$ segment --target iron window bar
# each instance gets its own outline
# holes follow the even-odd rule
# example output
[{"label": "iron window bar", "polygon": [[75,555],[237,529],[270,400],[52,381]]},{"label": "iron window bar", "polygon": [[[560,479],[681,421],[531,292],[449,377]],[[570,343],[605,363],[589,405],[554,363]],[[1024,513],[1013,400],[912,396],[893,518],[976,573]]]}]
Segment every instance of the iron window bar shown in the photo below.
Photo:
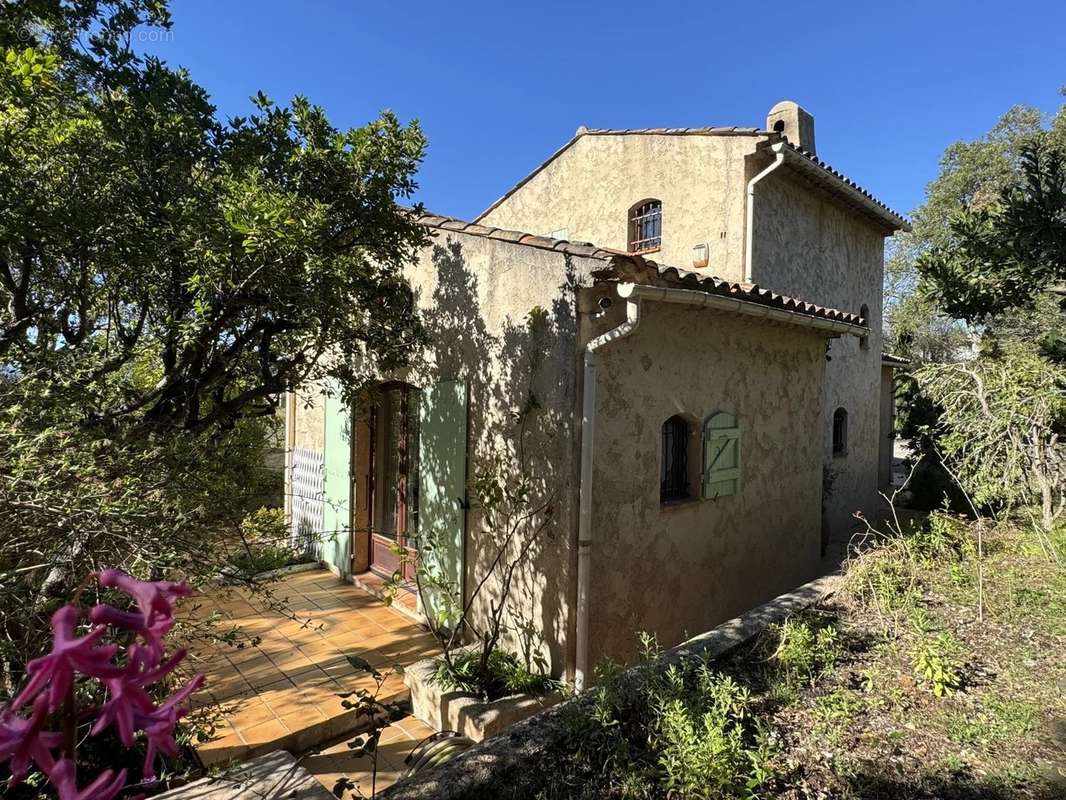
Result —
[{"label": "iron window bar", "polygon": [[630,213],[629,238],[629,251],[636,253],[659,249],[661,245],[662,211],[661,201],[656,200],[650,200],[633,208]]}]

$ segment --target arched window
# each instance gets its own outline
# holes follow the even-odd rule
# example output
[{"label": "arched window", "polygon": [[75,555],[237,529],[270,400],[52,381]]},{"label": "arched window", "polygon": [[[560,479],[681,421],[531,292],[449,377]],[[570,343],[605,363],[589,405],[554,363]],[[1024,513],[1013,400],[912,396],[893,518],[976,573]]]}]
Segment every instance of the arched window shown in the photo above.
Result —
[{"label": "arched window", "polygon": [[833,427],[832,452],[834,457],[842,457],[847,454],[848,418],[847,411],[842,407],[834,411],[833,422]]},{"label": "arched window", "polygon": [[635,205],[629,210],[628,239],[628,251],[632,253],[638,253],[658,250],[661,246],[662,216],[662,206],[661,201],[654,199],[646,199]]},{"label": "arched window", "polygon": [[[862,317],[864,324],[868,327],[870,327],[871,323],[869,315],[869,306],[863,303],[860,308],[860,316]],[[860,337],[860,347],[863,349],[869,349],[870,345],[870,337],[868,335]]]},{"label": "arched window", "polygon": [[680,414],[671,417],[663,423],[662,432],[661,488],[660,495],[661,502],[683,499],[690,497],[688,446],[690,435],[688,422]]}]

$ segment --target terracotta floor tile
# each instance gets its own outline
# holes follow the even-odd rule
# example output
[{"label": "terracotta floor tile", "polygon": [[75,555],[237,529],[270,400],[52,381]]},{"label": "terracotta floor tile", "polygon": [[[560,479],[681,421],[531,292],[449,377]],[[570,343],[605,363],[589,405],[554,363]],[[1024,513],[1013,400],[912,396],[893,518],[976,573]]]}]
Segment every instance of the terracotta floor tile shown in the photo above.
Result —
[{"label": "terracotta floor tile", "polygon": [[255,745],[269,743],[281,738],[285,736],[290,731],[278,720],[271,720],[241,731],[241,736],[248,745]]},{"label": "terracotta floor tile", "polygon": [[[357,688],[374,689],[372,677],[350,666],[345,656],[361,654],[383,671],[397,661],[407,664],[435,651],[435,643],[422,629],[378,599],[322,570],[289,575],[271,587],[276,599],[287,598],[297,612],[294,620],[245,591],[228,590],[201,597],[196,613],[206,616],[218,609],[228,620],[241,625],[244,636],[258,636],[258,646],[237,647],[206,644],[192,655],[195,663],[209,675],[201,703],[219,703],[228,721],[218,726],[218,739],[199,748],[207,760],[253,756],[282,743],[289,747],[308,748],[328,737],[336,738],[360,722],[357,712],[342,707],[339,693]],[[338,755],[344,764],[321,760],[313,772],[320,777],[358,769],[346,747]],[[423,736],[422,728],[405,725],[387,729],[387,744],[402,744],[408,752],[416,735]],[[407,752],[391,751],[382,754],[379,789],[396,778],[397,763]],[[384,688],[382,698],[407,696],[401,678],[393,677]]]},{"label": "terracotta floor tile", "polygon": [[296,732],[325,721],[327,719],[326,715],[319,711],[313,706],[302,706],[299,710],[280,716],[279,719],[286,727],[289,731]]}]

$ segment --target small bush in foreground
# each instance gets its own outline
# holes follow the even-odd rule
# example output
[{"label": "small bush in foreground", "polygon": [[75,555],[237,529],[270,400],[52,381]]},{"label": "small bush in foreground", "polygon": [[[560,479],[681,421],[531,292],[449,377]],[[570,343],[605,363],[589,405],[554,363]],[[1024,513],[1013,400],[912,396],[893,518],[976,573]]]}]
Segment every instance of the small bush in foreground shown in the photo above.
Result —
[{"label": "small bush in foreground", "polygon": [[481,664],[481,652],[477,650],[465,650],[453,655],[451,666],[439,659],[431,679],[435,685],[449,691],[460,691],[478,694],[487,691],[487,699],[492,700],[515,694],[537,694],[559,688],[560,683],[549,675],[529,670],[512,654],[496,648],[490,655],[487,663],[490,679],[486,682],[479,672]]}]

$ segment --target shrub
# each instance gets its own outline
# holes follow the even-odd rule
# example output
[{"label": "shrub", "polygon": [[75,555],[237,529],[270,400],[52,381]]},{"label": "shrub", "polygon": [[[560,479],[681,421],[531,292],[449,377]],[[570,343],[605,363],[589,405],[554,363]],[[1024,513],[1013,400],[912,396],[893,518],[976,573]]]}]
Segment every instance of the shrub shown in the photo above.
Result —
[{"label": "shrub", "polygon": [[769,658],[791,683],[803,682],[812,684],[818,675],[835,665],[841,653],[838,630],[832,625],[818,627],[811,622],[792,618],[771,627],[771,634],[777,637],[778,645]]},{"label": "shrub", "polygon": [[546,674],[534,672],[528,669],[512,654],[497,648],[492,651],[487,662],[489,676],[487,680],[479,673],[481,666],[481,651],[476,649],[467,649],[453,654],[450,666],[442,659],[437,659],[431,679],[434,685],[450,691],[461,691],[487,696],[488,701],[515,694],[532,694],[550,691],[559,687],[560,683]]},{"label": "shrub", "polygon": [[[605,662],[597,668],[597,682],[584,704],[574,704],[564,718],[568,734],[558,747],[564,768],[539,781],[542,797],[606,797],[751,798],[775,779],[777,749],[769,730],[754,716],[750,690],[732,677],[715,670],[708,659],[690,658],[661,670],[657,665],[625,671],[615,662]],[[642,647],[650,652],[656,650],[653,639],[643,638]]]},{"label": "shrub", "polygon": [[950,633],[942,633],[934,638],[925,637],[919,641],[912,654],[915,673],[937,698],[952,694],[963,685],[962,671],[964,664],[960,657],[961,643]]},{"label": "shrub", "polygon": [[241,522],[241,531],[244,542],[250,545],[265,543],[274,543],[288,541],[289,533],[284,510],[280,508],[272,508],[262,507],[247,515]]}]

